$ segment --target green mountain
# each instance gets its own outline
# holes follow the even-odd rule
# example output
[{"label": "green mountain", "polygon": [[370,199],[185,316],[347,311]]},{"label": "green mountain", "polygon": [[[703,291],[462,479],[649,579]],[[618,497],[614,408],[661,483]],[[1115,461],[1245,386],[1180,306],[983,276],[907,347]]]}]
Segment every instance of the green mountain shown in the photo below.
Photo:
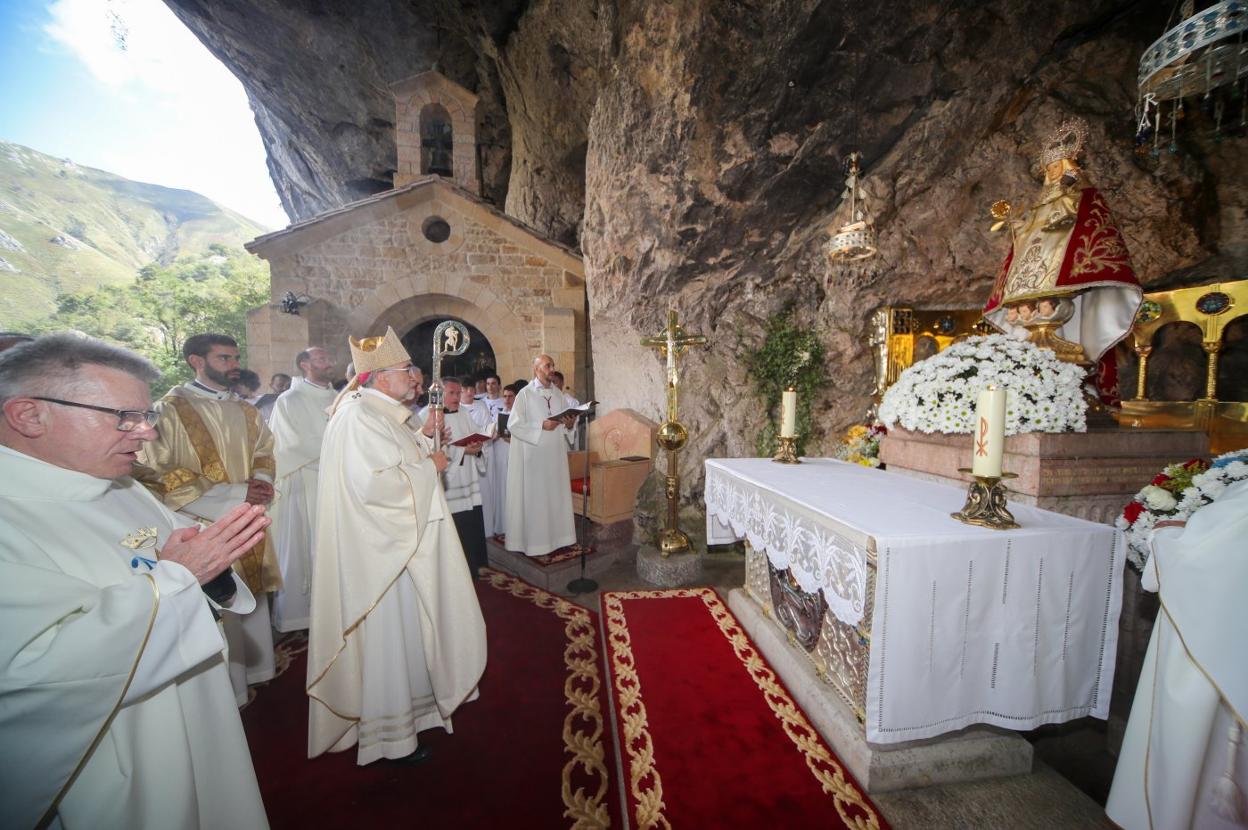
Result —
[{"label": "green mountain", "polygon": [[133,281],[141,267],[149,264],[170,265],[181,255],[204,253],[213,242],[236,248],[269,230],[195,192],[138,182],[44,154],[17,144],[0,141],[0,329],[18,329],[53,312],[56,294]]}]

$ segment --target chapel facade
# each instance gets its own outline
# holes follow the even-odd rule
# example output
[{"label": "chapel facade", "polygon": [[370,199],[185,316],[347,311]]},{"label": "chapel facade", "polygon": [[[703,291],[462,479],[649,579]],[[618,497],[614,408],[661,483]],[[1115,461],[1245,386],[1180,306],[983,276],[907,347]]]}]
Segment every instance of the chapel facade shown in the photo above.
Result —
[{"label": "chapel facade", "polygon": [[[476,96],[432,70],[395,84],[397,166],[394,189],[349,204],[251,241],[246,249],[271,263],[271,303],[248,312],[248,366],[265,377],[276,371],[292,372],[297,352],[311,344],[327,348],[341,369],[350,359],[346,338],[383,333],[391,325],[406,340],[417,365],[428,362],[431,345],[419,338],[424,325],[450,318],[461,320],[486,340],[502,382],[531,377],[531,358],[540,351],[551,355],[577,397],[588,398],[586,292],[583,263],[578,253],[543,236],[482,199],[476,145]],[[289,294],[304,302],[291,313],[280,302]]]}]

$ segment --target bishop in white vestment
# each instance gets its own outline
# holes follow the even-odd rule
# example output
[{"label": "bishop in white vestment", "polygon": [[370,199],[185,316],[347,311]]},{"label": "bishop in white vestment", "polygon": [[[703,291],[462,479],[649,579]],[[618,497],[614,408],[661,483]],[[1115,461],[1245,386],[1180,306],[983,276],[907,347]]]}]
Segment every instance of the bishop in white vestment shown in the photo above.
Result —
[{"label": "bishop in white vestment", "polygon": [[552,359],[545,354],[534,360],[535,378],[518,393],[507,425],[512,436],[506,498],[506,549],[539,557],[577,542],[573,518],[568,460],[568,424],[551,419],[568,407],[566,397],[551,382],[549,376],[554,367]]},{"label": "bishop in white vestment", "polygon": [[1215,501],[1199,509],[1181,530],[1160,528],[1141,581],[1146,589],[1158,592],[1161,604],[1143,666],[1106,809],[1109,817],[1126,830],[1234,830],[1248,825],[1248,747],[1244,735],[1248,713],[1248,605],[1242,596],[1248,573],[1248,479],[1229,485]]},{"label": "bishop in white vestment", "polygon": [[[283,585],[272,597],[272,623],[277,632],[285,632],[308,629],[310,619],[312,534],[316,513],[316,497],[322,439],[329,419],[328,411],[336,395],[328,380],[319,384],[309,376],[294,379],[289,389],[277,398],[269,425],[273,433],[277,476],[276,487],[282,498],[276,500],[273,510],[274,539]],[[314,360],[329,361],[328,354],[322,349],[309,349],[307,362]],[[308,365],[309,373],[316,368]]]},{"label": "bishop in white vestment", "polygon": [[[158,375],[150,364],[115,347],[72,335],[53,335],[9,351],[0,361],[0,383],[13,389],[13,363],[52,349],[76,357],[76,382],[50,392],[46,362],[27,383],[45,395],[4,400],[4,423],[0,423],[0,729],[0,826],[19,828],[266,828],[267,821],[224,660],[225,643],[198,579],[183,563],[188,538],[211,545],[209,530],[188,534],[185,519],[173,513],[127,473],[140,442],[154,437],[150,422],[140,423],[150,402],[146,383]],[[267,520],[256,508],[247,508],[243,540],[257,540]],[[255,600],[236,576],[231,609],[244,612]],[[212,573],[227,569],[232,558],[221,558]]]},{"label": "bishop in white vestment", "polygon": [[485,625],[438,475],[447,463],[445,453],[433,453],[428,440],[409,423],[413,416],[405,402],[419,386],[410,359],[392,329],[385,336],[350,341],[358,375],[340,397],[326,432],[321,455],[323,467],[336,471],[319,482],[307,683],[309,699],[309,757],[356,746],[359,765],[382,759],[420,761],[419,732],[436,726],[451,730],[451,717],[461,704],[475,697],[486,659]]}]

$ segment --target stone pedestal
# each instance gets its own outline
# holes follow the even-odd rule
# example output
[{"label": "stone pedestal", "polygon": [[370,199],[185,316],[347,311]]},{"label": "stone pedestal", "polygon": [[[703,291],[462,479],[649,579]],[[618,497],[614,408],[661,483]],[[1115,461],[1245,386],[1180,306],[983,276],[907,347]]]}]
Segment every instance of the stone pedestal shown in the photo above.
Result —
[{"label": "stone pedestal", "polygon": [[[579,557],[548,565],[541,565],[523,554],[507,551],[489,539],[487,543],[489,563],[491,567],[514,575],[534,585],[552,593],[566,595],[568,582],[581,576],[581,566]],[[629,555],[627,548],[615,547],[601,547],[586,557],[584,575],[589,578],[597,580],[623,556]]]},{"label": "stone pedestal", "polygon": [[676,554],[664,558],[658,549],[646,544],[637,551],[637,572],[639,577],[650,584],[664,588],[677,587],[694,583],[702,577],[702,554],[695,552]]},{"label": "stone pedestal", "polygon": [[975,726],[936,738],[885,745],[867,743],[863,727],[849,706],[820,679],[808,655],[790,642],[783,631],[765,615],[763,608],[742,589],[732,589],[727,604],[813,724],[868,794],[1031,773],[1032,767],[1032,745],[1016,733],[989,726]]},{"label": "stone pedestal", "polygon": [[[1166,465],[1208,455],[1209,441],[1204,433],[1173,430],[1122,429],[1111,427],[1080,433],[1030,433],[1006,438],[1002,469],[1019,477],[1008,481],[1010,500],[1097,522],[1111,523],[1130,499]],[[923,434],[895,428],[881,441],[880,458],[891,471],[965,487],[969,479],[958,472],[959,467],[970,467],[972,443],[970,435]]]}]

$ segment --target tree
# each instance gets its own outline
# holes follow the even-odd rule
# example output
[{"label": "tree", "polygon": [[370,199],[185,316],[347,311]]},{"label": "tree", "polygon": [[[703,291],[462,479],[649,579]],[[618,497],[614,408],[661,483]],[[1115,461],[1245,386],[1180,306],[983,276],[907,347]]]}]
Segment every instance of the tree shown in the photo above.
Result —
[{"label": "tree", "polygon": [[268,264],[245,252],[214,245],[205,254],[183,257],[170,266],[147,265],[142,268],[132,284],[58,295],[56,312],[35,328],[42,332],[71,329],[127,346],[152,360],[162,372],[162,380],[153,386],[153,395],[158,395],[193,376],[181,355],[181,347],[189,335],[211,331],[235,337],[246,360],[246,314],[249,309],[268,303],[271,292]]}]

